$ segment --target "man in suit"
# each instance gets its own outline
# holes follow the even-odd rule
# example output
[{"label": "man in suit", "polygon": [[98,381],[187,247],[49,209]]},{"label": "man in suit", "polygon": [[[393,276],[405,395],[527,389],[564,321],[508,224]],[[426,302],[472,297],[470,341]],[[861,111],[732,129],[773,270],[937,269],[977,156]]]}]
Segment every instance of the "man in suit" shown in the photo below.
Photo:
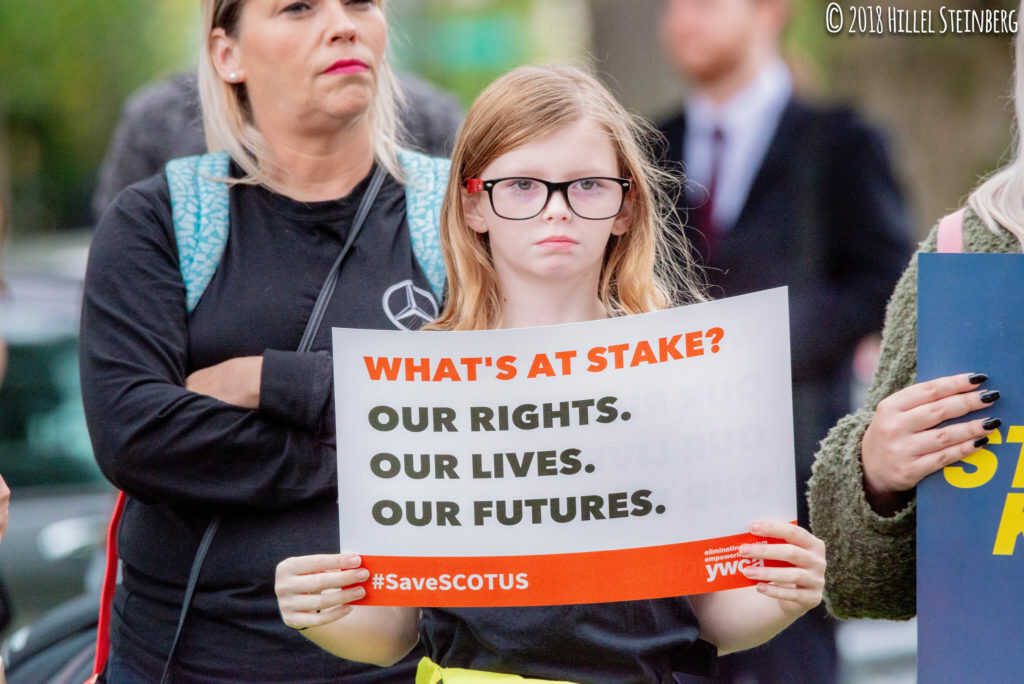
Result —
[{"label": "man in suit", "polygon": [[[847,108],[819,109],[799,100],[793,93],[792,76],[781,57],[780,40],[790,12],[788,0],[664,0],[660,29],[663,48],[673,66],[692,89],[683,110],[659,126],[668,139],[668,163],[684,171],[687,182],[678,206],[691,244],[706,267],[713,297],[730,296],[782,285],[789,285],[799,522],[807,527],[805,490],[818,441],[850,407],[851,355],[859,340],[881,328],[885,303],[910,253],[906,212],[881,136]],[[796,623],[765,647],[721,659],[722,680],[738,682],[835,682],[837,661],[833,627],[821,608]]]}]

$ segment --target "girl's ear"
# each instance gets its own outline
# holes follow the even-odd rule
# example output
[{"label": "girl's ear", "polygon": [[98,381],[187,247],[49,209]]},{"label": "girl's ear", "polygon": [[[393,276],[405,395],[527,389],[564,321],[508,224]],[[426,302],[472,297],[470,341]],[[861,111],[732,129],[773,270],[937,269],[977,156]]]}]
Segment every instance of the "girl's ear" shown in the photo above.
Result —
[{"label": "girl's ear", "polygon": [[236,84],[245,82],[245,73],[241,67],[241,63],[238,45],[236,40],[227,35],[223,28],[218,28],[211,32],[209,39],[209,51],[213,65],[221,79],[229,83]]},{"label": "girl's ear", "polygon": [[464,188],[461,189],[463,210],[467,224],[471,229],[478,233],[484,234],[488,232],[485,216],[483,209],[483,201],[486,201],[487,194],[483,192],[470,194]]},{"label": "girl's ear", "polygon": [[611,234],[618,236],[625,234],[628,230],[632,223],[633,215],[632,201],[634,192],[630,191],[625,196],[622,208],[619,214],[615,219],[612,226]]}]

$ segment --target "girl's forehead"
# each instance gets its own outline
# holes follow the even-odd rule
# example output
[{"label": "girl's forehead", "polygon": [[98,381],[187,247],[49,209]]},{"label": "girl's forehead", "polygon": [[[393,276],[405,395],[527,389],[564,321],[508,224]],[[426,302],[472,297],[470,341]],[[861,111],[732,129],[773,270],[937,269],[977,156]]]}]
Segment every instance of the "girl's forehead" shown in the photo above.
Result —
[{"label": "girl's forehead", "polygon": [[583,118],[578,121],[540,135],[521,146],[502,154],[489,164],[485,173],[490,172],[506,174],[541,175],[550,180],[554,175],[617,175],[618,162],[615,147],[607,130],[591,118]]}]

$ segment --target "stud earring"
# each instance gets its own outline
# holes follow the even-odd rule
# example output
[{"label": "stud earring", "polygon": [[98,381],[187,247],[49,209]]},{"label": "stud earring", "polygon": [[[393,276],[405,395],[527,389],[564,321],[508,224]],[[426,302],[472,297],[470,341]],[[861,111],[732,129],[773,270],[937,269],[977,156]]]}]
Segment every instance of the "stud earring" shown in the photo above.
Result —
[{"label": "stud earring", "polygon": [[237,82],[238,78],[238,73],[233,71],[228,74],[228,78],[229,82],[233,83]]}]

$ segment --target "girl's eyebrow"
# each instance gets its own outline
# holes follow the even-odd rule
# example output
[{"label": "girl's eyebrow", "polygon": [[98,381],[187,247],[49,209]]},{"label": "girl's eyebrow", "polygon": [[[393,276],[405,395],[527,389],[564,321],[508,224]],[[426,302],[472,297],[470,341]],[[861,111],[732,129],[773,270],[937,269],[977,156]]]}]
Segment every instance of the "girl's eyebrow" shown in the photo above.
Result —
[{"label": "girl's eyebrow", "polygon": [[[571,170],[569,173],[559,175],[564,176],[564,180],[569,180],[590,177],[618,177],[618,171],[614,171],[602,170],[595,167],[582,167]],[[531,177],[546,180],[552,180],[551,175],[537,167],[520,167],[502,175],[502,177]]]}]

